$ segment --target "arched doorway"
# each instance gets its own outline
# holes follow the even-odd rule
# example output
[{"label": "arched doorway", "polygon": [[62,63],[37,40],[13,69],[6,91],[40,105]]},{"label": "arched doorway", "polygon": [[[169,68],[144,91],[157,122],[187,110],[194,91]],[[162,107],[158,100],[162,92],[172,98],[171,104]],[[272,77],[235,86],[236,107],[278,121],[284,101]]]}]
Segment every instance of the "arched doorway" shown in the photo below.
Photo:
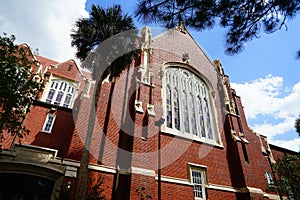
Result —
[{"label": "arched doorway", "polygon": [[54,184],[54,181],[42,177],[25,174],[13,173],[6,173],[4,174],[0,173],[0,200],[47,200],[51,199],[52,192]]}]

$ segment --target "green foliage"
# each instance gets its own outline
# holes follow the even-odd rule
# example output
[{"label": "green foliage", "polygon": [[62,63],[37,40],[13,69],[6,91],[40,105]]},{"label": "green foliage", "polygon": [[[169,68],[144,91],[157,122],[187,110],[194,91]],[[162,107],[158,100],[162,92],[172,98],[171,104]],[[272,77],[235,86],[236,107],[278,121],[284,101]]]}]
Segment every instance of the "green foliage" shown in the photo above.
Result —
[{"label": "green foliage", "polygon": [[103,178],[104,177],[100,176],[96,179],[92,179],[91,177],[90,181],[89,186],[90,184],[89,190],[88,188],[87,196],[85,200],[104,200],[106,199],[104,194],[103,193],[104,189],[102,188],[101,187],[104,182],[103,183]]},{"label": "green foliage", "polygon": [[42,86],[41,82],[36,80],[37,78],[41,81],[41,77],[39,75],[31,73],[32,66],[36,64],[36,61],[32,58],[30,54],[30,50],[26,47],[21,47],[14,44],[15,38],[13,35],[9,37],[5,34],[0,37],[0,110],[0,136],[5,130],[13,135],[17,134],[20,138],[29,132],[22,124],[23,120],[28,112],[29,112],[30,106],[38,93],[41,90]]},{"label": "green foliage", "polygon": [[75,29],[72,29],[72,35],[71,33],[72,40],[71,44],[77,48],[77,52],[76,55],[79,59],[84,60],[90,52],[96,48],[101,43],[110,37],[124,31],[130,30],[135,28],[132,18],[126,14],[124,15],[122,14],[122,10],[120,5],[115,5],[106,9],[96,5],[92,5],[90,15],[88,18],[81,18],[76,21],[75,25]]},{"label": "green foliage", "polygon": [[286,22],[287,19],[291,19],[297,15],[300,9],[300,0],[294,0],[289,1],[283,0],[238,0],[222,0],[218,1],[208,0],[189,1],[179,0],[140,0],[135,13],[137,18],[145,23],[160,23],[167,27],[175,27],[180,21],[184,21],[185,25],[198,30],[208,29],[213,27],[217,23],[222,27],[226,28],[227,32],[226,46],[227,46],[226,52],[229,54],[236,54],[243,50],[244,44],[254,38],[260,37],[259,35],[261,31],[268,33],[272,33],[282,28],[283,27],[287,29]]},{"label": "green foliage", "polygon": [[143,186],[137,188],[136,191],[137,195],[139,196],[140,200],[151,200],[153,199],[152,195],[151,195],[147,192],[147,188],[144,184]]},{"label": "green foliage", "polygon": [[137,51],[133,51],[136,39],[137,32],[134,25],[132,18],[126,14],[123,15],[122,10],[120,5],[115,5],[106,9],[99,6],[92,5],[89,18],[81,18],[77,20],[71,34],[72,40],[71,45],[76,47],[77,51],[76,55],[82,62],[83,67],[87,68],[92,70],[94,79],[99,79],[99,76],[104,78],[108,75],[112,78],[118,76],[122,70],[129,66],[133,59],[138,56]]},{"label": "green foliage", "polygon": [[274,166],[274,168],[279,178],[276,183],[276,187],[281,191],[281,193],[288,195],[289,199],[300,199],[300,154],[296,154],[298,155],[286,156],[282,159],[279,159]]},{"label": "green foliage", "polygon": [[120,5],[115,5],[105,9],[99,6],[92,5],[90,15],[88,18],[81,18],[77,20],[71,34],[72,41],[71,45],[77,48],[76,56],[82,61],[82,66],[91,70],[94,80],[96,80],[96,85],[94,93],[95,97],[92,101],[93,108],[90,112],[88,128],[85,141],[85,146],[80,164],[79,175],[77,183],[77,188],[75,198],[79,200],[84,199],[83,195],[87,184],[88,161],[90,145],[95,121],[95,109],[97,109],[99,96],[102,82],[109,74],[110,79],[119,75],[125,68],[129,67],[135,57],[139,56],[139,54],[135,47],[136,36],[137,32],[135,29],[132,18],[126,14],[123,15]]},{"label": "green foliage", "polygon": [[299,133],[299,137],[300,135],[300,115],[299,118],[296,119],[295,124],[296,131]]}]

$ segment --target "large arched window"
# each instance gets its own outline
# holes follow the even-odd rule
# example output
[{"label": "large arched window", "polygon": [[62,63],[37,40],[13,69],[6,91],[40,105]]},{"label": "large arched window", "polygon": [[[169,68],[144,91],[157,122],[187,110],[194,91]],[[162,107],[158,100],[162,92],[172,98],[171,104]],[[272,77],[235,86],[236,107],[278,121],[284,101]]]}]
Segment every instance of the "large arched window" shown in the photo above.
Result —
[{"label": "large arched window", "polygon": [[192,136],[194,138],[202,138],[210,140],[216,140],[214,133],[213,123],[214,123],[211,105],[211,101],[207,85],[196,75],[190,71],[184,68],[174,67],[167,67],[164,74],[165,74],[163,82],[164,88],[165,93],[164,94],[165,116],[166,120],[165,126],[166,130],[188,136]]},{"label": "large arched window", "polygon": [[46,102],[49,103],[65,107],[70,107],[72,102],[73,97],[75,92],[75,87],[70,83],[66,81],[62,80],[52,80],[50,83],[50,88],[46,97]]}]

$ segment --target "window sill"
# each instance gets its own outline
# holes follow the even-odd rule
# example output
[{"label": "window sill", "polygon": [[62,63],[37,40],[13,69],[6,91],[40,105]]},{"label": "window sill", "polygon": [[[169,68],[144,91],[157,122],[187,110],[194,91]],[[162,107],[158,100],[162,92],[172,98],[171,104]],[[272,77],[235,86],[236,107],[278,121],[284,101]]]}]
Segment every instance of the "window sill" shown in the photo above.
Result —
[{"label": "window sill", "polygon": [[218,143],[217,141],[197,136],[192,134],[186,133],[184,133],[181,131],[176,130],[168,128],[163,125],[161,128],[161,132],[165,134],[170,134],[168,135],[176,136],[181,138],[195,141],[201,143],[217,147],[221,148],[225,148],[224,147],[222,143]]},{"label": "window sill", "polygon": [[42,130],[39,132],[47,134],[53,134],[51,133],[53,132],[49,131],[50,132]]}]

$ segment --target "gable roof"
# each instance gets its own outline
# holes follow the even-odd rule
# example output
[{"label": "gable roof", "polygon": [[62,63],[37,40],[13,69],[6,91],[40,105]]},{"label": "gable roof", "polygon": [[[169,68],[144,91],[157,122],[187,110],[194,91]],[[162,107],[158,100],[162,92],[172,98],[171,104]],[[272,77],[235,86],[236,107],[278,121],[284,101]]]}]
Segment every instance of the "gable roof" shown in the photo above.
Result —
[{"label": "gable roof", "polygon": [[36,57],[39,62],[43,67],[44,72],[46,72],[48,71],[55,75],[66,78],[72,80],[76,80],[78,76],[84,77],[88,76],[88,73],[83,73],[74,60],[72,59],[67,60],[63,62],[59,62],[52,60],[48,58],[43,57],[39,55],[36,55]]}]

